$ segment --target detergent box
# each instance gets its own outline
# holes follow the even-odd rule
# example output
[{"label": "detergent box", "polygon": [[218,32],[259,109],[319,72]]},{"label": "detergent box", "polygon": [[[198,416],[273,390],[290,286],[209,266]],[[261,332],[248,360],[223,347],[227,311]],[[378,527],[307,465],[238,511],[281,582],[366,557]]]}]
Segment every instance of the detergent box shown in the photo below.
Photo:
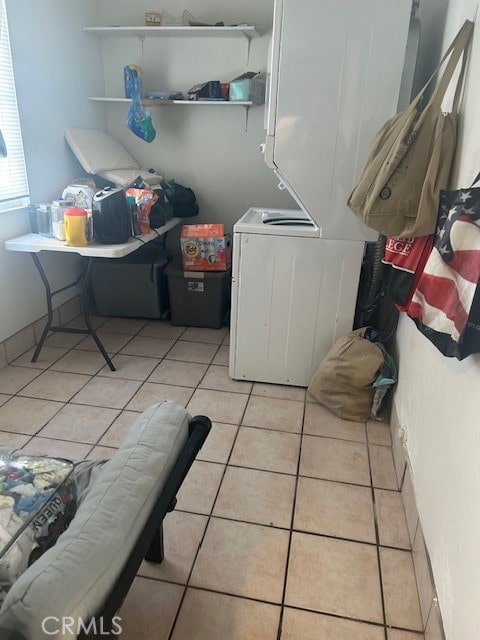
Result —
[{"label": "detergent box", "polygon": [[225,271],[229,269],[231,264],[231,235],[224,233],[224,224],[211,224],[183,225],[181,233],[181,240],[182,263],[184,271]]}]

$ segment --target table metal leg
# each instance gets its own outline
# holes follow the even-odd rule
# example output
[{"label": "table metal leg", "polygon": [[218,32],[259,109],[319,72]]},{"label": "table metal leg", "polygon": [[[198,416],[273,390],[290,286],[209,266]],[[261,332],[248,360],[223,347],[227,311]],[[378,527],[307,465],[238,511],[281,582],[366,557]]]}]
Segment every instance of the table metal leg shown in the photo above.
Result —
[{"label": "table metal leg", "polygon": [[[114,366],[90,321],[87,297],[93,263],[93,258],[88,258],[87,268],[82,278],[55,291],[52,291],[45,271],[36,253],[31,253],[32,258],[41,278],[45,288],[47,307],[47,322],[30,362],[36,362],[49,332],[57,332],[87,334],[92,336],[110,369],[115,372]],[[80,289],[83,301],[83,313],[85,322],[87,329],[80,328],[53,326],[53,314],[52,297],[74,286],[80,286]]]},{"label": "table metal leg", "polygon": [[46,324],[31,360],[32,363],[36,362],[40,353],[53,321],[52,295],[50,286],[48,280],[38,257],[36,253],[31,253],[31,255],[45,287],[47,306],[48,318]]},{"label": "table metal leg", "polygon": [[88,331],[96,343],[111,371],[115,371],[116,370],[113,364],[90,321],[89,315],[88,298],[88,291],[90,283],[91,274],[91,270],[93,266],[93,258],[88,258],[87,268],[80,285],[83,302],[83,312],[85,323],[88,329]]}]

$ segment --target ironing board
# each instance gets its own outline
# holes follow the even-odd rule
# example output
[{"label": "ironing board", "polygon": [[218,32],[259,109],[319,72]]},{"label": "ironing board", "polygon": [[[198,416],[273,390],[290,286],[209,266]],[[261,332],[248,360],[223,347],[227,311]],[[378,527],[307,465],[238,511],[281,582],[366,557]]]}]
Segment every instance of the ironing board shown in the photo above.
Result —
[{"label": "ironing board", "polygon": [[[47,322],[36,348],[31,361],[36,362],[49,332],[77,333],[91,335],[110,369],[115,372],[114,366],[94,328],[90,321],[87,294],[90,283],[92,269],[95,258],[104,258],[117,259],[126,256],[139,248],[144,244],[163,236],[182,221],[178,218],[172,218],[164,226],[154,230],[148,234],[136,237],[131,237],[125,244],[105,245],[93,243],[85,247],[75,247],[67,246],[63,241],[33,233],[26,234],[6,241],[5,246],[6,250],[30,253],[44,285],[47,305]],[[86,268],[80,277],[59,289],[52,291],[47,275],[40,261],[39,254],[44,251],[49,251],[67,253],[74,253],[87,258]],[[53,311],[52,300],[54,296],[75,286],[79,286],[83,304],[83,312],[86,328],[65,327],[53,325]]]}]

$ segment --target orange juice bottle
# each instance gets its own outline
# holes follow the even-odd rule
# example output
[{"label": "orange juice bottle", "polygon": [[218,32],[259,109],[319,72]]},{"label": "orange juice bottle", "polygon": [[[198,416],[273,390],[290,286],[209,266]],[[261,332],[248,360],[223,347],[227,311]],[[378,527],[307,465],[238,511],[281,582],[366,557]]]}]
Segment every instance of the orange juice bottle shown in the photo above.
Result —
[{"label": "orange juice bottle", "polygon": [[83,247],[88,245],[86,234],[87,213],[85,209],[74,207],[66,209],[64,216],[65,233],[66,243],[69,246]]}]

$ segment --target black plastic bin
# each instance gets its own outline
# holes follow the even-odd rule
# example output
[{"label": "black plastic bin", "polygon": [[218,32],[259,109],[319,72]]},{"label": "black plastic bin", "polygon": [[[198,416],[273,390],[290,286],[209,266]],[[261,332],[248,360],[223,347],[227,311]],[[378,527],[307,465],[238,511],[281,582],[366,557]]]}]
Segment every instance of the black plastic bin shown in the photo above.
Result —
[{"label": "black plastic bin", "polygon": [[171,319],[173,325],[218,328],[222,327],[222,321],[230,307],[231,270],[219,272],[184,272],[179,259],[175,259],[166,268],[168,283]]},{"label": "black plastic bin", "polygon": [[140,317],[156,319],[163,317],[169,310],[168,290],[165,269],[171,259],[170,253],[153,245],[147,245],[122,259],[96,259],[93,266],[91,281],[97,312],[100,316]]}]

